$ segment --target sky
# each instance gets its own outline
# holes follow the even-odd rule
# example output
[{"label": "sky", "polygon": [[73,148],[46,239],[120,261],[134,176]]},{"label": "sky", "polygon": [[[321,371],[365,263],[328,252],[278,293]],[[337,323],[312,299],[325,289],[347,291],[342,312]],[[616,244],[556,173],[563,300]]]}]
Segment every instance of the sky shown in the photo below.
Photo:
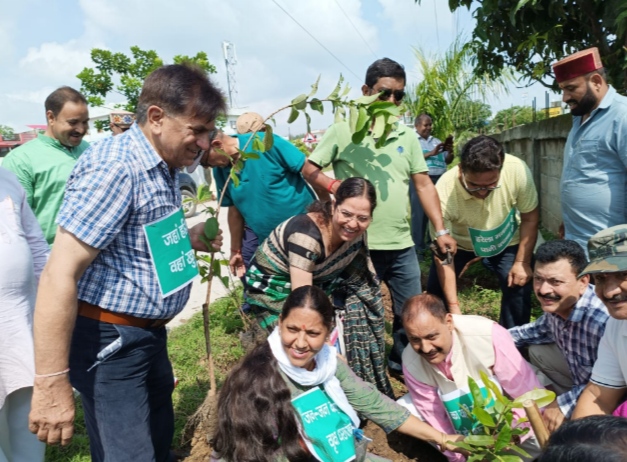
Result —
[{"label": "sky", "polygon": [[[443,53],[459,34],[470,37],[474,23],[471,13],[462,9],[452,15],[444,0],[425,0],[419,5],[412,0],[160,0],[22,0],[18,1],[0,0],[0,121],[18,132],[30,124],[45,124],[44,99],[58,86],[67,85],[80,89],[80,82],[75,76],[85,67],[91,67],[90,50],[96,47],[129,54],[131,46],[155,50],[167,64],[177,54],[192,55],[204,50],[218,71],[211,77],[227,93],[226,69],[221,42],[228,41],[234,44],[236,52],[234,105],[242,111],[254,111],[266,116],[300,94],[308,92],[312,83],[320,76],[320,95],[325,96],[331,92],[341,72],[352,87],[351,97],[359,96],[366,69],[376,58],[389,57],[403,64],[407,70],[409,86],[420,81],[413,46],[434,54]],[[510,93],[487,100],[494,112],[512,105],[530,105],[534,96],[543,108],[546,88],[538,84],[521,90],[510,85]],[[285,135],[306,132],[302,118],[287,127],[288,110],[276,116],[278,134]],[[333,121],[326,106],[325,116],[312,116],[312,128],[325,128]],[[559,99],[558,95],[551,94],[551,100]]]}]

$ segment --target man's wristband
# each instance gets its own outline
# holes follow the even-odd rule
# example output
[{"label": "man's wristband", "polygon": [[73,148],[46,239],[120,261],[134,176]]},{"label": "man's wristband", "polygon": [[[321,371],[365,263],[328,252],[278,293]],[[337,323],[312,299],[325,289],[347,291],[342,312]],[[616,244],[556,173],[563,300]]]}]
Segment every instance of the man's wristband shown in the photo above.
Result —
[{"label": "man's wristband", "polygon": [[241,254],[241,249],[235,249],[231,248],[231,253],[234,254]]},{"label": "man's wristband", "polygon": [[68,368],[66,369],[58,372],[46,374],[34,374],[34,377],[37,378],[46,378],[58,376],[63,375],[69,373],[70,369],[71,368]]},{"label": "man's wristband", "polygon": [[444,228],[445,229],[440,230],[435,233],[435,237],[436,239],[444,235],[450,235],[450,231],[448,229]]},{"label": "man's wristband", "polygon": [[329,183],[326,189],[330,193],[332,193],[332,189],[334,184],[337,183],[341,183],[341,180],[337,179],[335,179]]}]

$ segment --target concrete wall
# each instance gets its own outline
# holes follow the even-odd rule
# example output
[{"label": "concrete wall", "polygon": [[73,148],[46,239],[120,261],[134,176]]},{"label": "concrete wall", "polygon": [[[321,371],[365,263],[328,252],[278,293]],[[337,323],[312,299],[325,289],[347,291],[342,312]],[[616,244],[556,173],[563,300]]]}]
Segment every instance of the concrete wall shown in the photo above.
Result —
[{"label": "concrete wall", "polygon": [[563,152],[567,137],[572,125],[572,116],[567,114],[545,120],[513,128],[494,136],[505,146],[505,152],[516,156],[524,160],[531,169],[538,192],[541,211],[541,226],[556,234],[561,221],[560,182],[563,164]]}]

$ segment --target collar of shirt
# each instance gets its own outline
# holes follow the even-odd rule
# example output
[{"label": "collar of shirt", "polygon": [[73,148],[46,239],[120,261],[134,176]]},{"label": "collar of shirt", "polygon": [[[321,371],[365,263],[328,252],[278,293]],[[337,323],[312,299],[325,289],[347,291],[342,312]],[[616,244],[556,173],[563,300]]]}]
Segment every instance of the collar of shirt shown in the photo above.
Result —
[{"label": "collar of shirt", "polygon": [[74,156],[75,152],[80,145],[75,147],[68,147],[62,144],[56,139],[43,134],[38,134],[38,140],[45,144],[58,150],[61,150]]},{"label": "collar of shirt", "polygon": [[[132,138],[138,148],[136,152],[137,156],[137,159],[147,171],[157,166],[162,163],[167,169],[167,165],[146,137],[137,123],[134,123],[128,131],[128,135]],[[117,136],[125,136],[125,134]]]},{"label": "collar of shirt", "polygon": [[418,132],[418,135],[419,139],[423,140],[428,143],[429,142],[433,139],[433,135],[432,137],[431,135],[427,138],[422,137]]},{"label": "collar of shirt", "polygon": [[595,296],[594,287],[592,284],[588,284],[586,290],[579,299],[575,305],[568,318],[567,321],[572,322],[581,322],[583,319],[588,306],[589,306],[591,298]]}]

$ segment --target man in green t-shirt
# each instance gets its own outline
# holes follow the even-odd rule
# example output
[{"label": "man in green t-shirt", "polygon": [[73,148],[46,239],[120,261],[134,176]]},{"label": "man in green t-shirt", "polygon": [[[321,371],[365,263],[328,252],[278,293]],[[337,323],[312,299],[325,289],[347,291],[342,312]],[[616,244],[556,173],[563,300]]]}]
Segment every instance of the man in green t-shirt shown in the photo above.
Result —
[{"label": "man in green t-shirt", "polygon": [[89,118],[87,102],[82,94],[70,87],[65,86],[57,89],[48,96],[45,101],[47,128],[44,134],[12,151],[4,158],[3,167],[14,173],[26,192],[27,200],[37,219],[49,244],[53,243],[57,229],[56,218],[62,202],[67,180],[78,158],[89,146],[83,139],[89,127]]},{"label": "man in green t-shirt", "polygon": [[[397,122],[383,147],[376,149],[373,135],[369,132],[359,145],[352,144],[350,128],[346,121],[331,125],[303,168],[303,173],[308,182],[335,194],[340,182],[321,173],[321,169],[332,164],[336,179],[342,180],[351,177],[363,177],[372,182],[377,191],[377,206],[374,211],[372,223],[368,231],[368,244],[375,269],[379,278],[385,282],[389,288],[393,299],[394,311],[393,333],[394,345],[388,360],[388,366],[392,372],[401,373],[401,356],[407,340],[403,330],[400,314],[405,300],[421,292],[420,270],[411,235],[409,222],[407,218],[409,205],[408,186],[412,182],[426,214],[437,230],[436,240],[441,252],[456,252],[456,243],[444,227],[438,195],[430,178],[421,147],[412,129]],[[362,91],[364,95],[380,94],[380,99],[400,105],[405,93],[406,76],[403,67],[392,59],[384,58],[374,62],[368,69]]]}]

